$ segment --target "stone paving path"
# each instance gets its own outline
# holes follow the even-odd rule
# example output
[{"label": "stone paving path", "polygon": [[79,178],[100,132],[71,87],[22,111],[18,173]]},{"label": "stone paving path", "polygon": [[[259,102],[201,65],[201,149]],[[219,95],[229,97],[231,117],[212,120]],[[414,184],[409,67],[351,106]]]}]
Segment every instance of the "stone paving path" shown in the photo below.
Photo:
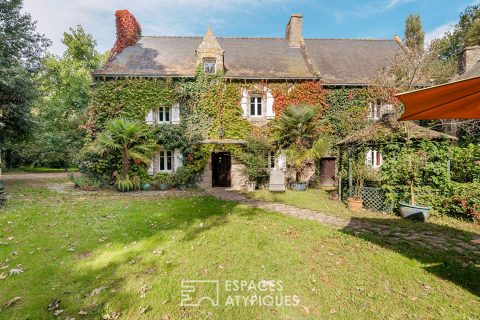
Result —
[{"label": "stone paving path", "polygon": [[438,251],[452,251],[459,255],[464,256],[469,264],[480,263],[480,235],[474,235],[473,241],[468,233],[459,231],[458,234],[447,234],[436,231],[422,230],[409,230],[399,225],[395,226],[376,223],[360,220],[342,218],[325,214],[307,209],[302,209],[289,205],[258,200],[250,199],[238,192],[219,188],[207,190],[207,193],[221,199],[229,201],[235,201],[248,206],[281,213],[285,215],[297,218],[316,221],[316,222],[357,235],[371,235],[382,239],[386,244],[395,245],[402,242],[427,249],[432,248]]}]

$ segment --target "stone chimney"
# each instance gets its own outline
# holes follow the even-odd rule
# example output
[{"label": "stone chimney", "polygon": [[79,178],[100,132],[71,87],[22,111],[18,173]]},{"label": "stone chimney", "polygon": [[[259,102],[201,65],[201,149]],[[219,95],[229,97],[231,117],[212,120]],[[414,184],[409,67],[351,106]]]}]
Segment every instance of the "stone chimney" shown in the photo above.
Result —
[{"label": "stone chimney", "polygon": [[292,14],[290,18],[289,22],[286,27],[286,32],[285,37],[290,47],[298,48],[301,47],[303,41],[302,30],[302,26],[303,18],[301,14]]},{"label": "stone chimney", "polygon": [[458,54],[458,73],[461,74],[467,71],[477,63],[480,59],[480,46],[470,46],[472,47],[467,47]]}]

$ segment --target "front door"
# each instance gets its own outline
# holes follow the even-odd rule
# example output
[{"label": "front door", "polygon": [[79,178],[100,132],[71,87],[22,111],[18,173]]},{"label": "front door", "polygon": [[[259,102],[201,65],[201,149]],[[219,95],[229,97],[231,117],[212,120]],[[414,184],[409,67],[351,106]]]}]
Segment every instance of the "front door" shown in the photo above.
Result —
[{"label": "front door", "polygon": [[327,157],[329,158],[322,158],[320,161],[320,181],[322,186],[334,186],[336,182],[335,179],[335,166],[336,168],[335,161],[336,159],[332,157]]},{"label": "front door", "polygon": [[231,157],[230,153],[226,152],[219,152],[217,153],[212,153],[212,187],[231,187]]}]

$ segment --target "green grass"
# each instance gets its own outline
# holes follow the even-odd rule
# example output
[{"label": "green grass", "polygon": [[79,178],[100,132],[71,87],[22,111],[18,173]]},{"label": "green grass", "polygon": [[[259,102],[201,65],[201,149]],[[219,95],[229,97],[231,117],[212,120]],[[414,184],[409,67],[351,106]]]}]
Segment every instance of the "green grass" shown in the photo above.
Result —
[{"label": "green grass", "polygon": [[[23,172],[32,173],[57,173],[66,172],[64,168],[60,168],[40,167],[20,166],[19,167],[11,169],[4,169],[5,174],[6,173],[19,173]],[[77,172],[79,168],[73,167],[69,167],[67,172]]]},{"label": "green grass", "polygon": [[288,190],[284,193],[273,193],[263,189],[250,193],[245,193],[246,196],[255,199],[273,202],[278,202],[295,206],[300,208],[304,208],[317,211],[326,214],[346,218],[367,219],[381,219],[383,224],[388,224],[401,225],[408,228],[414,228],[419,230],[437,228],[443,230],[443,227],[451,227],[453,232],[459,230],[467,232],[471,232],[480,233],[480,224],[461,220],[446,216],[433,215],[429,220],[429,224],[421,224],[414,222],[403,220],[392,214],[373,212],[369,211],[355,212],[350,211],[343,203],[336,201],[330,200],[328,193],[322,190],[314,189],[310,189],[304,192],[299,192]]},{"label": "green grass", "polygon": [[[361,238],[317,224],[218,200],[208,196],[170,197],[91,193],[58,194],[33,181],[21,181],[7,186],[14,199],[0,213],[0,266],[9,265],[4,272],[19,264],[25,273],[0,280],[0,306],[17,296],[22,299],[0,312],[0,319],[54,319],[53,313],[46,309],[53,298],[61,299],[62,319],[68,316],[78,319],[99,319],[115,310],[121,312],[122,319],[478,319],[480,307],[480,284],[471,276],[479,273],[478,265],[462,269],[460,258],[414,247],[404,250],[386,246],[373,239]],[[205,304],[198,308],[180,307],[180,283],[182,279],[202,280],[282,280],[284,295],[298,295],[301,301],[299,307],[210,307]],[[221,304],[227,297],[223,289],[220,295]],[[103,288],[99,294],[91,295],[95,288]],[[88,312],[86,316],[77,315],[80,310]],[[141,297],[142,287],[150,289]]]}]

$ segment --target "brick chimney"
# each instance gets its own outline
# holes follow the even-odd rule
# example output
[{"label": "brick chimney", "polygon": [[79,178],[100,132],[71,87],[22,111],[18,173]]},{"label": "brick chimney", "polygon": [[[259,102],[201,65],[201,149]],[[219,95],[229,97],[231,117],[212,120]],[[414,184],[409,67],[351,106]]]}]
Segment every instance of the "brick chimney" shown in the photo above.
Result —
[{"label": "brick chimney", "polygon": [[286,32],[285,37],[290,47],[299,48],[302,44],[303,39],[302,32],[302,22],[303,18],[301,14],[292,14],[290,18],[289,22],[286,27]]},{"label": "brick chimney", "polygon": [[458,55],[458,73],[461,74],[467,71],[477,63],[480,59],[480,46],[470,46],[472,47],[467,47],[461,51]]}]

